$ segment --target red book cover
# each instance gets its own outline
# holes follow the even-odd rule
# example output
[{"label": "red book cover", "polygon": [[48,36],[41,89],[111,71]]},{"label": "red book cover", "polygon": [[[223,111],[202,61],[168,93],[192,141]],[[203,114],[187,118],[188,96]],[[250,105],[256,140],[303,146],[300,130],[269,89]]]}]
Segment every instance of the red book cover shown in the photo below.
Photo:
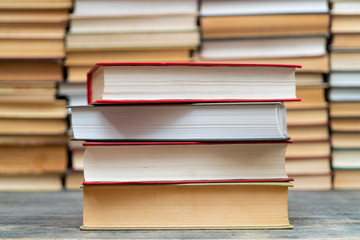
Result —
[{"label": "red book cover", "polygon": [[92,100],[92,75],[99,67],[104,66],[229,66],[227,67],[236,66],[261,66],[278,67],[282,67],[301,68],[301,65],[277,64],[257,64],[235,63],[175,63],[153,62],[113,62],[106,63],[98,63],[93,66],[87,74],[87,98],[88,104],[147,104],[170,103],[216,103],[239,102],[272,102],[295,101],[301,101],[301,98],[287,98],[281,99],[277,98],[271,99],[165,99],[143,100]]}]

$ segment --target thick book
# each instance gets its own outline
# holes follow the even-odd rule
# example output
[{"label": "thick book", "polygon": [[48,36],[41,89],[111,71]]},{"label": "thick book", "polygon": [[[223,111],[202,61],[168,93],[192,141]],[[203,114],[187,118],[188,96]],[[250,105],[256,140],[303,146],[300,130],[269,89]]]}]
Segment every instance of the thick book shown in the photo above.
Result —
[{"label": "thick book", "polygon": [[73,132],[75,140],[110,141],[205,141],[216,141],[239,140],[253,141],[276,140],[288,140],[286,132],[286,112],[283,103],[279,102],[272,103],[246,103],[180,104],[110,105],[93,106],[95,105],[71,107]]},{"label": "thick book", "polygon": [[273,229],[292,228],[288,219],[287,199],[288,187],[292,186],[290,182],[234,183],[184,184],[185,183],[171,184],[132,185],[124,184],[94,184],[90,182],[83,182],[83,223],[82,230],[149,229]]},{"label": "thick book", "polygon": [[193,182],[219,182],[241,180],[254,180],[254,179],[278,181],[289,181],[288,177],[285,170],[285,154],[287,146],[290,142],[249,142],[245,143],[237,142],[207,143],[191,142],[85,142],[84,167],[84,177],[86,182],[125,182],[129,183],[170,182],[178,181]]},{"label": "thick book", "polygon": [[227,102],[250,101],[296,101],[300,99],[296,98],[295,70],[299,65],[253,64],[232,64],[210,63],[98,63],[89,71],[87,83],[88,89],[88,103],[127,103],[152,102],[156,103],[163,102]]}]

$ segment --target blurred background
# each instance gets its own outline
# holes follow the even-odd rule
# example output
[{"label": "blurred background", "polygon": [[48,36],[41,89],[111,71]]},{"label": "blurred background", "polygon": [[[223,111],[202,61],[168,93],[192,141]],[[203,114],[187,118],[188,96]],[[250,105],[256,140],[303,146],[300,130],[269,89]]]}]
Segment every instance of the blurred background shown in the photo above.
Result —
[{"label": "blurred background", "polygon": [[71,113],[65,106],[86,105],[86,74],[96,62],[220,62],[298,64],[304,66],[296,73],[297,97],[303,98],[301,102],[286,103],[287,111],[288,134],[295,143],[289,146],[286,156],[286,166],[289,176],[295,178],[295,190],[360,189],[360,1],[341,0],[227,0],[31,0],[0,0],[0,191],[79,190],[83,179],[83,147],[80,141],[70,141],[72,134],[70,122]]}]

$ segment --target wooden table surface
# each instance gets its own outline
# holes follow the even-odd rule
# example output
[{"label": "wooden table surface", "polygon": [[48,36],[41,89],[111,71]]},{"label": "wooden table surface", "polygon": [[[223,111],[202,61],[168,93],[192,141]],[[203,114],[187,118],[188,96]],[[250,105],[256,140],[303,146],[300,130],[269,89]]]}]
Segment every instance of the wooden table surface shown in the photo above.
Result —
[{"label": "wooden table surface", "polygon": [[291,230],[157,230],[135,231],[80,231],[79,227],[82,223],[82,195],[80,191],[62,191],[64,192],[18,193],[6,192],[0,193],[0,238],[40,238],[47,239],[52,238],[75,239],[240,239],[356,239],[360,239],[360,191],[349,191],[297,192],[293,191],[289,193],[289,215],[291,224],[295,227]]}]

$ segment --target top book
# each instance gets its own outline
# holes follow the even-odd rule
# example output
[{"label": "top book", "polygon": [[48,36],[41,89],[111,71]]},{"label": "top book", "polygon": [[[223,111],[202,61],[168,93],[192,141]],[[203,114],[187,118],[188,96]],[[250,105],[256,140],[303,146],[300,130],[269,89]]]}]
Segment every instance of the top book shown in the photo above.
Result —
[{"label": "top book", "polygon": [[299,65],[250,64],[199,63],[98,63],[88,72],[87,88],[88,104],[97,104],[158,103],[234,102],[259,101],[263,102],[284,101],[296,101],[301,100],[296,97],[295,70]]}]

